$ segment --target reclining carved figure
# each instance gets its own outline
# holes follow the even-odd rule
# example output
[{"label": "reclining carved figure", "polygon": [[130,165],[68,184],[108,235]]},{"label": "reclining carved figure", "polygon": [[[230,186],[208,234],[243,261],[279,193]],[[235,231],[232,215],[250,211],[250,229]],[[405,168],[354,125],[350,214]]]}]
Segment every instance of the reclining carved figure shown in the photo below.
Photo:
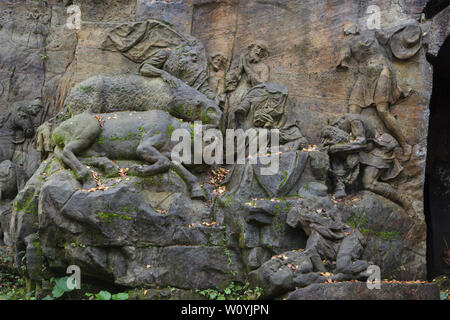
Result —
[{"label": "reclining carved figure", "polygon": [[343,274],[342,277],[358,278],[360,274],[367,270],[368,264],[365,260],[359,260],[365,245],[365,240],[363,236],[359,231],[348,226],[340,221],[339,217],[336,217],[324,210],[322,212],[312,211],[296,206],[288,214],[288,223],[293,227],[300,226],[308,236],[305,252],[309,252],[312,262],[318,271],[326,271],[325,265],[323,265],[322,260],[335,261],[336,265],[334,273],[339,274]]},{"label": "reclining carved figure", "polygon": [[340,221],[340,216],[338,210],[328,209],[317,209],[314,204],[310,207],[311,203],[300,201],[288,212],[286,223],[293,228],[302,228],[308,237],[305,249],[289,251],[274,256],[249,274],[250,280],[254,285],[263,287],[265,298],[276,297],[293,290],[297,287],[305,287],[314,283],[321,283],[329,281],[362,280],[369,276],[367,269],[370,263],[360,259],[365,245],[365,239],[359,231],[348,226]]}]

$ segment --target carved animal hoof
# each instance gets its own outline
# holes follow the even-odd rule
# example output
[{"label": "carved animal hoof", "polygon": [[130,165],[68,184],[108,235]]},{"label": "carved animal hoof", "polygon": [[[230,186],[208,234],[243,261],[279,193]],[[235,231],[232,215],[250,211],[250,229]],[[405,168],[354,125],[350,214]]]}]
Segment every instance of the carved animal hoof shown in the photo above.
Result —
[{"label": "carved animal hoof", "polygon": [[87,183],[91,181],[91,180],[93,181],[92,173],[89,170],[85,169],[87,170],[83,170],[80,172],[78,180],[83,183]]},{"label": "carved animal hoof", "polygon": [[191,193],[191,199],[201,200],[205,201],[207,200],[206,197],[204,190],[199,186],[196,186],[192,188]]},{"label": "carved animal hoof", "polygon": [[335,197],[338,198],[343,198],[347,196],[346,192],[344,192],[346,191],[342,189],[338,189],[337,191],[336,189]]},{"label": "carved animal hoof", "polygon": [[143,174],[143,167],[139,165],[134,165],[128,170],[130,171],[128,171],[130,175],[135,176],[142,176]]}]

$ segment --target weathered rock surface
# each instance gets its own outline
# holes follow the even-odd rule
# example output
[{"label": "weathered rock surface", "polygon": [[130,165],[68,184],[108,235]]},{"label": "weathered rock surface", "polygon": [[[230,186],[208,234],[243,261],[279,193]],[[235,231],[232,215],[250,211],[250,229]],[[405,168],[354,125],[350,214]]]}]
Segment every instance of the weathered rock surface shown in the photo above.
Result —
[{"label": "weathered rock surface", "polygon": [[382,283],[380,290],[375,289],[369,290],[366,283],[362,282],[344,282],[342,283],[313,284],[305,288],[299,289],[291,293],[287,296],[287,300],[439,300],[439,288],[434,284],[426,284]]},{"label": "weathered rock surface", "polygon": [[[14,212],[14,236],[17,248],[25,248],[27,256],[36,258],[28,262],[30,272],[44,261],[47,268],[54,271],[63,270],[68,264],[78,264],[83,270],[83,274],[124,286],[173,287],[184,289],[202,289],[226,284],[233,280],[243,281],[244,273],[238,250],[228,246],[225,228],[210,224],[210,211],[202,201],[194,201],[189,198],[184,181],[172,172],[147,178],[127,177],[101,178],[107,190],[90,191],[83,189],[71,171],[63,168],[58,160],[50,159],[43,164],[24,190],[26,194],[19,195]],[[33,279],[39,277],[33,272]]]},{"label": "weathered rock surface", "polygon": [[[290,209],[300,202],[310,211],[325,210],[339,213],[346,224],[362,233],[366,242],[361,258],[381,267],[382,277],[409,280],[426,279],[426,233],[423,203],[423,192],[432,70],[426,59],[427,52],[435,56],[450,32],[448,7],[429,21],[420,19],[425,0],[379,0],[381,26],[387,37],[406,24],[418,24],[423,32],[422,44],[415,55],[406,60],[390,59],[399,84],[408,94],[390,109],[408,143],[412,145],[412,157],[402,164],[404,171],[390,183],[399,193],[412,199],[413,210],[407,211],[387,199],[356,186],[356,192],[342,200],[336,200],[330,193],[329,169],[330,162],[326,153],[317,150],[291,152],[282,156],[282,164],[287,170],[270,179],[255,174],[253,166],[235,166],[225,193],[214,199],[213,204],[189,199],[185,183],[172,171],[149,178],[111,176],[104,170],[100,182],[109,189],[89,192],[60,161],[50,158],[39,164],[39,155],[33,148],[33,138],[15,147],[11,161],[22,167],[30,179],[14,201],[0,201],[0,241],[13,246],[18,262],[26,251],[28,276],[37,281],[54,273],[63,273],[69,264],[80,264],[85,275],[130,287],[177,287],[181,296],[191,297],[192,289],[214,287],[234,280],[245,281],[249,272],[268,280],[266,290],[272,297],[324,279],[301,255],[293,258],[296,264],[304,265],[305,272],[298,276],[284,264],[269,257],[305,248],[307,237],[295,216],[289,216]],[[227,58],[227,70],[237,67],[241,56],[256,39],[267,42],[268,54],[264,61],[270,71],[269,80],[287,87],[293,106],[293,116],[310,144],[319,145],[321,129],[335,116],[348,112],[348,99],[358,77],[358,69],[351,65],[348,72],[336,71],[340,49],[348,39],[367,29],[369,2],[345,0],[216,1],[190,0],[163,1],[131,0],[81,1],[82,26],[79,30],[68,30],[65,0],[33,1],[24,0],[0,2],[0,116],[41,96],[44,107],[35,126],[49,119],[62,109],[72,88],[79,90],[71,97],[76,107],[86,94],[80,84],[93,76],[105,77],[123,75],[135,78],[140,65],[127,58],[125,54],[107,44],[109,33],[124,24],[151,19],[164,20],[178,31],[200,39],[209,55],[218,52]],[[346,283],[313,285],[290,294],[290,298],[301,298],[307,296],[353,298],[352,291],[362,298],[419,298],[436,297],[433,286],[384,284],[389,290],[377,292],[364,291],[365,284]],[[387,130],[372,106],[362,112],[363,119],[382,131]],[[256,199],[274,202],[265,207],[252,210],[249,205]],[[148,295],[160,298],[169,298],[168,292],[155,290]],[[99,94],[93,104],[102,105],[105,95]],[[166,95],[159,95],[161,105],[167,103]],[[117,101],[127,105],[126,93]],[[123,162],[120,167],[128,167],[133,163]],[[139,108],[140,98],[133,101]]]}]

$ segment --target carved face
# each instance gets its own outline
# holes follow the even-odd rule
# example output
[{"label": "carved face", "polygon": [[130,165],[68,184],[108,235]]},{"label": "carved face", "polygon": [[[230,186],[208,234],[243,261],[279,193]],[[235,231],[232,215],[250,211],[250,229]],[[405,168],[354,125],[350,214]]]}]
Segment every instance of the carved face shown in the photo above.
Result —
[{"label": "carved face", "polygon": [[379,53],[376,40],[374,36],[370,34],[365,34],[358,37],[354,43],[353,41],[351,50],[354,57],[357,62],[361,63],[367,60],[371,57]]},{"label": "carved face", "polygon": [[268,50],[266,45],[262,42],[256,42],[249,47],[249,50],[248,55],[251,63],[258,63],[264,58],[268,55]]},{"label": "carved face", "polygon": [[347,132],[350,130],[350,124],[346,115],[341,115],[332,123],[332,127],[333,126]]},{"label": "carved face", "polygon": [[227,90],[228,91],[232,91],[236,89],[238,87],[239,83],[239,76],[237,72],[233,71],[232,71],[228,73],[227,73],[225,78],[225,82]]},{"label": "carved face", "polygon": [[25,111],[29,114],[33,116],[39,115],[38,114],[41,110],[43,106],[42,107],[42,103],[40,99],[35,99],[28,107],[27,106]]},{"label": "carved face", "polygon": [[224,70],[227,63],[227,59],[221,54],[217,54],[211,57],[211,64],[214,70],[215,71]]},{"label": "carved face", "polygon": [[21,129],[24,133],[25,138],[29,138],[33,137],[34,133],[34,128],[32,120],[29,114],[22,111],[18,111],[14,116],[14,128]]}]

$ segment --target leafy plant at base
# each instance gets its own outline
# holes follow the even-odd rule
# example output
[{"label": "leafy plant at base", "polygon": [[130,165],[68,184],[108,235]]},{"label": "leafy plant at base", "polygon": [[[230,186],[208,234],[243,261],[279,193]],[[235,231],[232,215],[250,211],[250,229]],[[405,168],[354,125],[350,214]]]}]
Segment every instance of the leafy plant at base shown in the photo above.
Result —
[{"label": "leafy plant at base", "polygon": [[237,285],[232,281],[229,286],[224,289],[217,287],[214,289],[196,290],[196,292],[210,300],[256,300],[260,298],[264,290],[258,287],[252,288],[248,282],[244,285]]},{"label": "leafy plant at base", "polygon": [[50,279],[50,283],[55,283],[54,287],[53,288],[51,296],[49,295],[42,299],[44,300],[52,300],[57,299],[63,296],[66,292],[70,292],[74,290],[67,287],[67,283],[68,277],[63,277],[61,278],[52,278]]},{"label": "leafy plant at base", "polygon": [[86,293],[86,296],[89,297],[89,300],[128,300],[129,296],[128,293],[123,293],[111,294],[110,292],[103,290],[96,294],[90,293]]}]

